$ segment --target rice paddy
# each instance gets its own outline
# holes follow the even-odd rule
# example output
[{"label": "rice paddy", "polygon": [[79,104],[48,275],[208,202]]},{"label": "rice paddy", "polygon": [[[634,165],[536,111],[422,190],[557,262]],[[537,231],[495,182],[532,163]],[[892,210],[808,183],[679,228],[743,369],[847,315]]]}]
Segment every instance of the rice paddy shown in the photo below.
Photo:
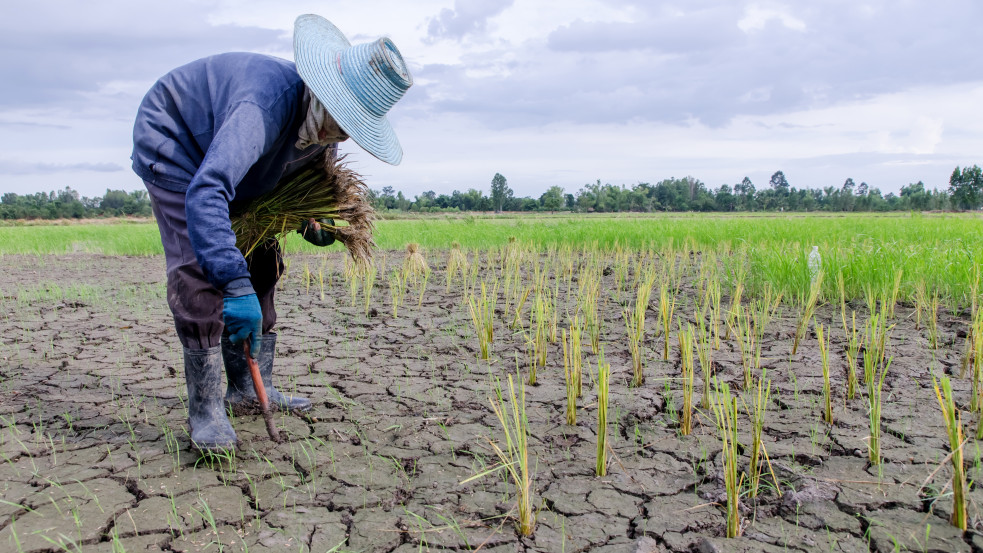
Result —
[{"label": "rice paddy", "polygon": [[[983,224],[972,216],[912,215],[891,217],[582,217],[425,219],[376,223],[378,250],[370,266],[351,264],[339,247],[317,250],[295,235],[286,240],[288,268],[278,287],[278,370],[282,389],[314,399],[311,416],[276,415],[283,445],[268,440],[261,416],[234,417],[241,449],[226,459],[200,458],[189,450],[180,353],[163,296],[163,261],[152,224],[0,227],[0,301],[7,330],[0,343],[0,549],[14,551],[424,551],[429,550],[556,551],[831,550],[854,551],[971,551],[983,525],[977,481],[983,473],[978,433],[983,426],[983,315],[979,309]],[[818,272],[808,266],[813,245],[821,256]]]}]

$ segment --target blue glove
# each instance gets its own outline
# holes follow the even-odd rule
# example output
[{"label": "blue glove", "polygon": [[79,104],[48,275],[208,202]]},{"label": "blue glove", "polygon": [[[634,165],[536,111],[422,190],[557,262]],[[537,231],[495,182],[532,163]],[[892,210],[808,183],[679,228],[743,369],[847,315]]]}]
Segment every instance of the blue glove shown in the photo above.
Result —
[{"label": "blue glove", "polygon": [[231,343],[237,344],[248,338],[250,339],[250,355],[254,358],[259,354],[261,346],[262,322],[262,312],[256,293],[235,297],[226,297],[223,301],[223,318]]}]

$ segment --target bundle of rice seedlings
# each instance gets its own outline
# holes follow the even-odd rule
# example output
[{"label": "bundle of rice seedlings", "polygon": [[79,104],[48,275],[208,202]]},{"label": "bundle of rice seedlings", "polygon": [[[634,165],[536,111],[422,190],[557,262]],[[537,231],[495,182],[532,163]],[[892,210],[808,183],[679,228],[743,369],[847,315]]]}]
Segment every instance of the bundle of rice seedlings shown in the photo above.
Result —
[{"label": "bundle of rice seedlings", "polygon": [[451,248],[447,263],[447,287],[449,291],[450,284],[456,273],[460,272],[462,280],[466,277],[468,266],[468,261],[467,257],[462,251],[460,242],[455,241],[451,243]]},{"label": "bundle of rice seedlings", "polygon": [[273,239],[280,240],[288,233],[296,231],[305,220],[333,219],[336,223],[343,220],[348,226],[321,227],[335,234],[335,239],[344,244],[357,264],[369,264],[375,243],[372,239],[374,211],[369,200],[370,191],[358,173],[348,168],[343,157],[335,158],[326,151],[324,155],[314,160],[288,180],[281,182],[270,192],[254,200],[245,211],[232,219],[232,228],[237,237],[237,247],[247,256],[259,245]]},{"label": "bundle of rice seedlings", "polygon": [[405,275],[415,282],[418,278],[423,276],[430,272],[429,266],[419,249],[418,243],[408,243],[406,247],[407,254],[403,264],[403,270]]}]

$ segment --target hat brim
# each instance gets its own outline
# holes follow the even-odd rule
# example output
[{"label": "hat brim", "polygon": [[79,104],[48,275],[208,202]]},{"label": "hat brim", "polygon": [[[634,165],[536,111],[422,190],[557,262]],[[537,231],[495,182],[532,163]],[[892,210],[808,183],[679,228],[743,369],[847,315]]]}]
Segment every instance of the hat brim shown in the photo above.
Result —
[{"label": "hat brim", "polygon": [[294,33],[294,56],[297,70],[304,82],[346,134],[362,148],[380,160],[393,165],[399,165],[402,157],[402,148],[386,116],[378,116],[366,110],[349,88],[341,76],[338,60],[340,52],[350,47],[350,43],[340,30],[323,17],[308,13],[297,18]]}]

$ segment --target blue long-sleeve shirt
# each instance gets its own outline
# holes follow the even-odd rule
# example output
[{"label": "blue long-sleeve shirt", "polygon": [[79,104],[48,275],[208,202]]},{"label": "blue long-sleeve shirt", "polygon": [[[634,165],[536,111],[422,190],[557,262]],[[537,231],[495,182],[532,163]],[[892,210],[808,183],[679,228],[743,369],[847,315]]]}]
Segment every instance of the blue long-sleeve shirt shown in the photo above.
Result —
[{"label": "blue long-sleeve shirt", "polygon": [[134,128],[133,170],[145,181],[168,190],[186,193],[186,212],[189,238],[199,264],[212,286],[227,292],[249,286],[247,265],[236,244],[230,221],[230,204],[234,207],[273,189],[279,180],[322,151],[324,147],[312,146],[300,151],[294,145],[307,108],[304,102],[304,84],[292,62],[264,55],[248,53],[228,53],[197,60],[172,71],[157,81],[140,104]]}]

